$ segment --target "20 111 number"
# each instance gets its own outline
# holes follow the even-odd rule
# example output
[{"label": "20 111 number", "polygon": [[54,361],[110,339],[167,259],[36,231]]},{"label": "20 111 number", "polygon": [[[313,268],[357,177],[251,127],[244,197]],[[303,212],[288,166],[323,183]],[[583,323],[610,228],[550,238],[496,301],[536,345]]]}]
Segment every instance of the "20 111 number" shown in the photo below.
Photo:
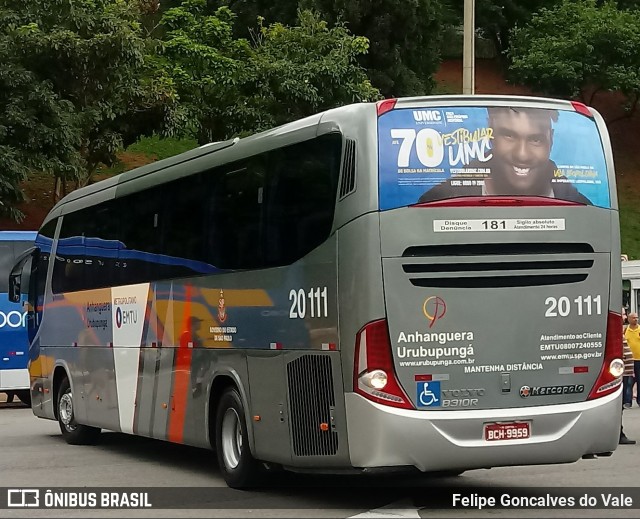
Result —
[{"label": "20 111 number", "polygon": [[303,319],[307,316],[307,308],[309,311],[309,317],[313,318],[328,317],[328,308],[327,287],[317,287],[310,289],[307,293],[302,289],[291,289],[289,293],[289,299],[291,303],[289,318],[294,319],[298,318]]},{"label": "20 111 number", "polygon": [[558,298],[552,297],[548,297],[545,301],[546,310],[545,317],[553,318],[554,317],[566,317],[571,315],[572,311],[576,312],[578,316],[587,315],[600,315],[602,312],[601,295],[593,296],[589,295],[587,296],[578,296],[572,302],[568,296],[562,296]]}]

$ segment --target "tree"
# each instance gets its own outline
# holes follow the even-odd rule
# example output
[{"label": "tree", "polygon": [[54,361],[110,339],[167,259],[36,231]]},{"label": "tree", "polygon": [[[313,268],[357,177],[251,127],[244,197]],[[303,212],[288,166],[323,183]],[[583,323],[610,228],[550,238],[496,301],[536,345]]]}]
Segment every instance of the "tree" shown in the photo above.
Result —
[{"label": "tree", "polygon": [[346,104],[371,101],[380,98],[380,92],[372,86],[365,71],[358,63],[358,57],[366,54],[369,44],[367,38],[351,35],[343,22],[332,27],[320,18],[319,13],[302,10],[299,14],[300,25],[296,27],[287,27],[277,22],[267,27],[260,26],[255,38],[255,51],[250,62],[250,70],[254,71],[243,89],[247,106],[254,106],[260,115],[257,126],[266,128]]},{"label": "tree", "polygon": [[252,53],[248,40],[233,38],[233,27],[234,14],[226,7],[219,8],[212,14],[207,14],[206,0],[185,0],[181,6],[167,10],[163,15],[162,22],[166,31],[164,53],[166,70],[176,86],[180,101],[189,115],[190,126],[184,130],[192,132],[200,144],[223,139],[234,133],[229,128],[245,127],[244,122],[238,113],[239,86],[247,81],[249,70],[247,65]]},{"label": "tree", "polygon": [[509,51],[511,62],[510,70],[513,78],[545,94],[563,97],[577,97],[590,104],[595,93],[600,90],[618,91],[626,95],[630,102],[630,107],[636,107],[640,88],[640,12],[631,10],[619,10],[614,2],[604,2],[599,8],[595,0],[564,0],[562,4],[552,9],[543,9],[533,17],[527,26],[513,29],[511,47]]},{"label": "tree", "polygon": [[316,2],[322,13],[328,13],[330,21],[337,15],[337,19],[343,19],[351,32],[367,37],[370,42],[370,52],[361,58],[360,62],[366,69],[373,85],[380,89],[385,97],[396,97],[429,94],[435,85],[432,77],[440,64],[440,47],[445,30],[444,5],[440,0],[416,0],[399,2],[395,0],[306,0]]},{"label": "tree", "polygon": [[429,94],[434,86],[432,75],[437,69],[440,59],[440,46],[446,26],[444,0],[415,0],[399,2],[395,0],[283,0],[276,2],[264,0],[210,0],[211,5],[228,5],[238,15],[237,34],[246,37],[257,16],[263,17],[267,24],[280,23],[286,26],[292,26],[302,23],[297,19],[299,9],[319,12],[321,18],[332,24],[341,23],[353,34],[366,37],[370,43],[368,53],[359,55],[358,62],[366,69],[371,82],[385,97]]},{"label": "tree", "polygon": [[235,38],[233,32],[234,14],[228,7],[220,7],[212,14],[208,14],[206,0],[185,0],[180,7],[167,10],[162,18],[166,31],[165,55],[168,74],[173,78],[181,101],[187,110],[193,123],[191,130],[201,144],[267,128],[346,103],[376,99],[380,93],[370,85],[363,70],[357,63],[357,57],[367,50],[367,39],[351,35],[341,23],[331,28],[316,15],[310,12],[301,13],[301,26],[287,27],[278,23],[265,27],[259,24],[253,34],[252,42],[244,38]]},{"label": "tree", "polygon": [[[53,91],[51,84],[38,81],[34,74],[20,65],[15,58],[7,33],[0,33],[0,61],[3,65],[0,69],[0,159],[0,215],[20,221],[24,215],[15,206],[25,200],[19,186],[32,169],[52,173],[73,174],[80,163],[80,156],[75,152],[80,142],[80,138],[72,106],[67,102],[60,100]],[[0,18],[5,13],[0,10]]]},{"label": "tree", "polygon": [[87,184],[100,162],[111,164],[122,146],[138,137],[141,132],[150,133],[162,122],[170,120],[175,101],[169,80],[159,75],[162,70],[146,59],[151,43],[144,39],[139,20],[141,1],[148,10],[152,8],[146,0],[5,0],[0,0],[2,16],[2,30],[12,48],[16,62],[33,77],[34,81],[48,87],[55,98],[72,109],[73,116],[66,120],[65,124],[74,123],[73,130],[80,136],[76,148],[77,160],[71,161],[71,167],[56,167],[56,196],[64,194],[67,180],[75,180],[77,185]]},{"label": "tree", "polygon": [[[482,32],[486,37],[492,41],[499,55],[503,55],[509,47],[510,30],[515,26],[523,26],[530,20],[532,15],[543,7],[552,7],[558,4],[563,0],[529,0],[525,2],[521,0],[476,0],[475,7],[475,21],[476,29]],[[464,9],[464,0],[448,0],[452,16],[451,23],[462,25]]]}]

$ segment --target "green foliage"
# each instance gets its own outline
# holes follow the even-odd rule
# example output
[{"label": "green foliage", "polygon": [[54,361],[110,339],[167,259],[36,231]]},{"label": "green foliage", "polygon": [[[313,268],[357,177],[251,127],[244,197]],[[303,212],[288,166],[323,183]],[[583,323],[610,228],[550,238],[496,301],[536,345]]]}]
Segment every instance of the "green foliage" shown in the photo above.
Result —
[{"label": "green foliage", "polygon": [[165,55],[167,71],[175,84],[182,103],[188,112],[191,125],[187,128],[201,144],[263,129],[346,103],[375,99],[380,95],[371,85],[356,60],[367,48],[366,38],[352,36],[341,23],[331,28],[315,14],[306,11],[300,14],[300,27],[287,27],[281,24],[259,25],[253,33],[253,43],[243,38],[235,38],[233,32],[234,14],[226,7],[220,7],[212,14],[207,14],[206,0],[185,0],[181,6],[167,10],[162,18],[166,28]]},{"label": "green foliage", "polygon": [[380,92],[370,84],[365,71],[357,64],[357,58],[367,52],[370,43],[365,37],[351,35],[344,25],[340,23],[331,28],[318,14],[311,11],[300,11],[300,27],[287,27],[279,23],[266,27],[260,26],[255,38],[255,49],[249,67],[253,73],[245,87],[246,105],[253,113],[246,113],[249,120],[256,114],[255,123],[257,127],[266,128],[345,104],[369,101],[380,98]]},{"label": "green foliage", "polygon": [[440,62],[440,47],[445,29],[445,8],[442,0],[415,0],[398,2],[397,0],[304,0],[318,5],[319,9],[333,20],[336,15],[344,20],[351,32],[367,37],[371,43],[371,50],[360,61],[367,71],[373,85],[380,89],[385,97],[397,97],[429,94],[434,86],[432,76],[436,71]]},{"label": "green foliage", "polygon": [[0,1],[0,8],[0,102],[0,187],[0,214],[19,221],[23,215],[14,207],[25,199],[19,186],[33,168],[51,173],[58,171],[63,174],[75,172],[80,162],[75,150],[81,141],[77,129],[77,118],[70,103],[61,99],[55,94],[53,83],[40,80],[36,73],[20,59],[19,50],[14,46],[16,33],[32,31],[33,27],[18,28],[16,14],[8,8],[5,1]]},{"label": "green foliage", "polygon": [[[533,14],[542,8],[551,8],[561,3],[562,0],[475,0],[475,21],[476,29],[481,32],[494,43],[497,52],[501,54],[507,51],[510,41],[510,29],[516,26],[522,26],[529,22]],[[451,16],[450,20],[452,23],[463,24],[464,0],[448,0]]]},{"label": "green foliage", "polygon": [[513,29],[510,53],[512,78],[548,95],[583,98],[586,91],[609,90],[622,92],[636,103],[640,88],[640,12],[629,10],[619,10],[614,2],[605,2],[599,7],[594,0],[564,0],[562,4],[552,9],[543,9],[533,17],[527,26]]},{"label": "green foliage", "polygon": [[194,148],[198,145],[194,139],[190,139],[169,137],[164,138],[158,135],[154,135],[149,137],[143,137],[128,147],[127,151],[138,153],[142,153],[148,156],[152,157],[156,160],[161,160],[190,150]]},{"label": "green foliage", "polygon": [[640,259],[640,207],[639,209],[636,197],[628,196],[624,193],[619,193],[620,220],[621,238],[621,248],[622,252],[628,254],[631,259]]},{"label": "green foliage", "polygon": [[282,0],[275,2],[269,0],[210,0],[211,4],[228,6],[238,14],[237,33],[241,36],[248,37],[249,32],[257,17],[263,17],[266,24],[279,23],[289,27],[303,23],[298,17],[298,9],[320,12],[321,18],[332,24],[344,22],[351,33],[366,37],[370,43],[368,53],[359,55],[358,62],[365,68],[372,83],[385,97],[428,94],[434,86],[431,76],[436,71],[440,57],[440,46],[446,27],[444,0],[415,0],[398,2],[394,0]]},{"label": "green foliage", "polygon": [[[45,120],[35,117],[39,124],[50,124],[53,135],[60,135],[56,146],[61,146],[65,154],[62,160],[57,157],[61,154],[51,147],[48,151],[49,168],[63,186],[67,180],[75,180],[78,186],[87,183],[100,161],[109,164],[114,161],[116,152],[143,133],[150,133],[163,122],[167,127],[176,122],[175,99],[170,80],[156,62],[146,58],[157,43],[144,39],[139,20],[139,0],[0,0],[0,32],[14,66],[30,77],[31,87],[50,96],[51,102],[64,109],[56,117]],[[14,142],[14,148],[29,153],[20,142]]]}]

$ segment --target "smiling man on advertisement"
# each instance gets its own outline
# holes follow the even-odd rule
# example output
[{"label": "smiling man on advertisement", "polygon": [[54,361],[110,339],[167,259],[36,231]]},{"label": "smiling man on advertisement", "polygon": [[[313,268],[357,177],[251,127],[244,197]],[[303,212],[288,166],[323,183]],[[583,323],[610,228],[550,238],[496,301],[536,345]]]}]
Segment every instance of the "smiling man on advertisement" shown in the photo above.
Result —
[{"label": "smiling man on advertisement", "polygon": [[554,134],[552,123],[558,120],[558,112],[554,110],[501,107],[488,107],[488,126],[492,130],[491,141],[491,157],[488,161],[482,162],[476,159],[469,164],[469,168],[487,172],[484,182],[475,182],[471,185],[457,181],[455,175],[422,194],[419,200],[420,203],[460,196],[523,195],[557,198],[589,205],[591,201],[577,190],[565,177],[556,173],[560,169],[550,158]]}]

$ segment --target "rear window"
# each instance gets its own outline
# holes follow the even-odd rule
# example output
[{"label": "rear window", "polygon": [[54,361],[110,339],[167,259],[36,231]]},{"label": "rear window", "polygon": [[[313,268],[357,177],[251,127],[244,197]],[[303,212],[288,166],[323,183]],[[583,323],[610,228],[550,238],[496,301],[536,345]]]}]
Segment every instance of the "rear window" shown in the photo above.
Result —
[{"label": "rear window", "polygon": [[610,200],[605,158],[599,133],[594,120],[576,112],[541,108],[500,106],[496,107],[432,107],[391,110],[378,118],[380,209],[386,210],[418,203],[465,196],[542,196],[609,208]]}]

